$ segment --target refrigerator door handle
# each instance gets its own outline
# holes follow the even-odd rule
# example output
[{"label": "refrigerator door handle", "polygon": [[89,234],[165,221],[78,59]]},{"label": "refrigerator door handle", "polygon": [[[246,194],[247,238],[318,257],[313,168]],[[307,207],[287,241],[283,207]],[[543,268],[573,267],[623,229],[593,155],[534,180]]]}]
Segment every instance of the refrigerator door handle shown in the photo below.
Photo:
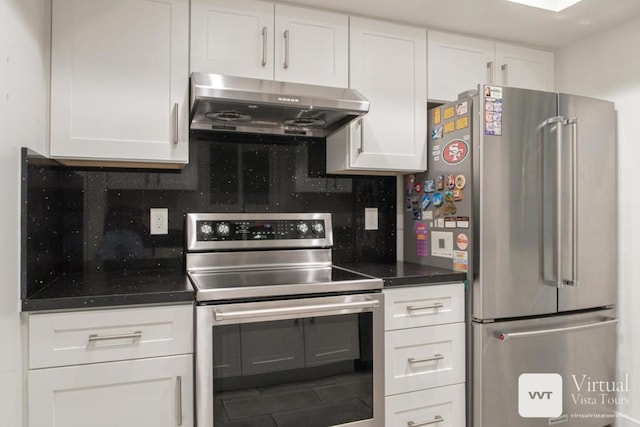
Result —
[{"label": "refrigerator door handle", "polygon": [[494,337],[502,341],[506,341],[510,339],[533,337],[568,332],[607,326],[618,324],[618,319],[606,318],[603,321],[579,325],[557,328],[544,329],[522,332],[517,332],[497,331],[494,333]]},{"label": "refrigerator door handle", "polygon": [[571,167],[572,171],[571,176],[571,235],[572,241],[571,245],[572,249],[571,266],[571,279],[563,279],[563,284],[570,286],[578,286],[578,199],[578,173],[577,150],[578,128],[577,129],[578,118],[572,118],[567,120],[562,124],[571,126]]},{"label": "refrigerator door handle", "polygon": [[[553,247],[555,248],[553,278],[547,278],[544,262],[545,258],[542,252],[545,249],[541,247],[541,273],[544,283],[550,286],[560,288],[564,286],[562,278],[562,211],[561,207],[562,199],[562,181],[561,177],[562,159],[562,133],[560,128],[566,121],[563,116],[557,116],[547,119],[537,127],[541,134],[542,165],[544,165],[544,153],[546,149],[544,134],[544,129],[550,125],[557,124],[556,153],[555,159],[556,165],[555,200],[556,205],[555,216],[555,229],[553,233]],[[545,242],[544,235],[540,235],[540,242]],[[541,226],[541,234],[545,232],[545,227]],[[544,201],[540,205],[544,210]],[[541,173],[542,179],[544,179],[544,173]],[[544,213],[540,216],[544,219]]]}]

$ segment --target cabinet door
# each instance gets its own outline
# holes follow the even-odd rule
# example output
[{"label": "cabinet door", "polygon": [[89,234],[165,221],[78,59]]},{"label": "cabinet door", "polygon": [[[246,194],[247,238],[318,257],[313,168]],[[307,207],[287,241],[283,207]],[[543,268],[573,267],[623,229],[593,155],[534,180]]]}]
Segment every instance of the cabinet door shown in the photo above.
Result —
[{"label": "cabinet door", "polygon": [[304,367],[304,334],[301,320],[283,320],[270,322],[242,324],[240,328],[240,335],[242,354],[242,375],[260,374]]},{"label": "cabinet door", "polygon": [[50,152],[52,157],[69,159],[183,163],[188,162],[188,45],[189,5],[187,0],[54,0],[52,8],[51,131]]},{"label": "cabinet door", "polygon": [[360,359],[359,324],[357,313],[348,315],[312,318],[304,320],[305,358],[306,366],[313,366],[338,361]]},{"label": "cabinet door", "polygon": [[360,130],[357,124],[351,127],[356,137],[352,137],[349,155],[351,168],[355,169],[407,171],[422,171],[426,169],[426,30],[359,18],[351,18],[350,25],[350,86],[361,92],[371,103],[370,111],[362,120]]},{"label": "cabinet door", "polygon": [[460,384],[386,397],[385,402],[385,427],[429,426],[440,427],[465,427],[465,384]]},{"label": "cabinet door", "polygon": [[29,423],[30,427],[128,427],[174,427],[178,425],[185,427],[193,426],[193,359],[191,355],[178,356],[45,369],[28,371],[28,390]]},{"label": "cabinet door", "polygon": [[528,89],[551,91],[555,91],[555,76],[554,53],[505,44],[496,43],[496,66],[495,71],[496,75],[495,82],[500,85]]},{"label": "cabinet door", "polygon": [[274,7],[272,3],[250,0],[192,0],[191,5],[191,72],[205,72],[244,77],[273,80],[274,72],[273,51],[274,29]]},{"label": "cabinet door", "polygon": [[348,87],[348,50],[349,38],[348,30],[349,24],[347,15],[326,12],[282,5],[276,5],[275,14],[275,80],[339,87]]},{"label": "cabinet door", "polygon": [[477,88],[480,83],[492,83],[491,73],[494,67],[494,42],[433,31],[428,31],[428,95],[429,99],[448,102],[457,99],[459,93]]}]

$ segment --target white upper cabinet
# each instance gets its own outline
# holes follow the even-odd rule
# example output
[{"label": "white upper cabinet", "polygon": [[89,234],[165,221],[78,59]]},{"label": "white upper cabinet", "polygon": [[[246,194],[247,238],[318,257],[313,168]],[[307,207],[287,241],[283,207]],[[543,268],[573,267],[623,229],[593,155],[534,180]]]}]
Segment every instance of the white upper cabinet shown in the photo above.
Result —
[{"label": "white upper cabinet", "polygon": [[500,85],[529,89],[551,91],[555,91],[555,68],[554,53],[500,43],[496,43],[495,55],[496,73],[496,77],[495,82]]},{"label": "white upper cabinet", "polygon": [[476,88],[479,83],[491,83],[490,64],[494,59],[494,43],[490,41],[432,31],[428,32],[428,93],[429,99],[443,101],[451,101],[457,99],[459,93]]},{"label": "white upper cabinet", "polygon": [[538,90],[553,91],[555,88],[554,53],[480,39],[433,31],[428,32],[428,93],[429,99],[440,101],[451,101],[456,99],[459,93],[476,88],[482,83]]},{"label": "white upper cabinet", "polygon": [[176,164],[188,162],[188,91],[189,7],[188,0],[53,0],[52,7],[51,128],[50,153],[52,157],[71,160],[157,162]]},{"label": "white upper cabinet", "polygon": [[371,103],[369,113],[360,120],[338,132],[327,140],[327,173],[379,173],[396,174],[426,170],[426,30],[377,21],[352,17],[350,21],[350,86],[364,95]]},{"label": "white upper cabinet", "polygon": [[191,0],[191,72],[206,72],[243,77],[266,79],[273,79],[274,73],[274,4],[251,0]]},{"label": "white upper cabinet", "polygon": [[340,87],[348,87],[349,51],[349,19],[347,15],[325,12],[281,5],[276,5],[275,16],[276,53],[275,58],[275,80],[302,83],[306,83]]},{"label": "white upper cabinet", "polygon": [[341,87],[348,87],[348,16],[340,14],[250,0],[193,0],[191,14],[191,72],[205,72],[244,77]]}]

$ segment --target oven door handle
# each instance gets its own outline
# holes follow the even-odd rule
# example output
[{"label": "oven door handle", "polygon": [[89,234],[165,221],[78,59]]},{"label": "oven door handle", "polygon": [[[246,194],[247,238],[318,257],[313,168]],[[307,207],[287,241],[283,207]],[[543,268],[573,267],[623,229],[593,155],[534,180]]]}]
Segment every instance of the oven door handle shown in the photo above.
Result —
[{"label": "oven door handle", "polygon": [[372,309],[379,306],[380,302],[377,300],[368,300],[366,301],[326,304],[318,304],[288,307],[260,309],[231,311],[214,310],[214,316],[216,321],[251,318],[298,314],[321,313],[321,312],[347,310],[363,310]]}]

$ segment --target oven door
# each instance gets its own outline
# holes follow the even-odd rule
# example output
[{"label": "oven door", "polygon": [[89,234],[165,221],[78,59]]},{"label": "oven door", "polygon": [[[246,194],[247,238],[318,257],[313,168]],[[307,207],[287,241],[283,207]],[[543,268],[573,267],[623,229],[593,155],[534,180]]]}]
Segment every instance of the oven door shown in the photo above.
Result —
[{"label": "oven door", "polygon": [[353,426],[383,426],[384,422],[384,298],[381,293],[364,294],[197,306],[196,342],[196,406],[198,427],[251,426],[291,426],[322,427],[346,424]]}]

